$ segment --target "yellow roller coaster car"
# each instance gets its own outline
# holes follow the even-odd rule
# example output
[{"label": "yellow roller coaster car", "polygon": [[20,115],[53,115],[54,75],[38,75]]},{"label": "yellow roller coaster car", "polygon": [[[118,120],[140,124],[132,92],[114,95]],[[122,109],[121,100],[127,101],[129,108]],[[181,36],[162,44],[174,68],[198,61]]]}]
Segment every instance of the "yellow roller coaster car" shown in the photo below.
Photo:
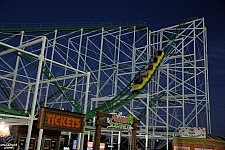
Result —
[{"label": "yellow roller coaster car", "polygon": [[158,51],[156,55],[155,53],[155,56],[151,58],[153,59],[152,61],[151,59],[149,63],[153,66],[150,68],[143,71],[147,71],[149,73],[145,76],[143,76],[136,80],[140,80],[136,82],[139,82],[137,83],[135,82],[132,87],[133,92],[134,91],[138,91],[141,90],[150,79],[153,74],[154,73],[156,69],[159,65],[164,56],[164,51]]}]

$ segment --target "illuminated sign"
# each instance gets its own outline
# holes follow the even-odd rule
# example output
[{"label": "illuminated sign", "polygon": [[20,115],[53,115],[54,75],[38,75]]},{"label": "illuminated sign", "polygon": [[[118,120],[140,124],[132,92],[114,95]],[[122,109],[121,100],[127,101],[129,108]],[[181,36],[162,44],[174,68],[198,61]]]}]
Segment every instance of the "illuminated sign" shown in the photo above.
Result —
[{"label": "illuminated sign", "polygon": [[127,117],[118,115],[114,115],[110,118],[108,118],[107,123],[111,124],[107,127],[110,128],[115,128],[123,130],[128,130],[132,129],[131,125],[133,124],[133,117],[130,113]]},{"label": "illuminated sign", "polygon": [[63,131],[76,132],[84,132],[85,119],[85,115],[71,112],[54,109],[48,108],[41,108],[40,110],[39,119],[38,128],[42,129],[55,130]]}]

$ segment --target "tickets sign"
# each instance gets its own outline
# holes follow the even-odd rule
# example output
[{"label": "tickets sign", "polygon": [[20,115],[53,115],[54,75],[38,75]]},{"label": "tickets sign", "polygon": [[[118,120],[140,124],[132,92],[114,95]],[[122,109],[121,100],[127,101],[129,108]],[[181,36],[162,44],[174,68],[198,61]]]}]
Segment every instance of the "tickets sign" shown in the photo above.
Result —
[{"label": "tickets sign", "polygon": [[54,130],[63,131],[76,132],[81,133],[79,132],[84,132],[85,119],[85,115],[83,114],[75,113],[67,111],[65,111],[49,108],[41,108],[40,110],[39,119],[38,128],[43,129]]}]

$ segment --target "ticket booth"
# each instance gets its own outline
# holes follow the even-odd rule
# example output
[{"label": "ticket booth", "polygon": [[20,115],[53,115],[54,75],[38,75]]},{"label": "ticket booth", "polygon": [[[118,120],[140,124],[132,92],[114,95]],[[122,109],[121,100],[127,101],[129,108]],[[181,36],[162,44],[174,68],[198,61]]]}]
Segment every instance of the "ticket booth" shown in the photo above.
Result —
[{"label": "ticket booth", "polygon": [[[84,114],[75,113],[71,112],[54,109],[48,108],[42,108],[41,107],[38,122],[36,119],[33,123],[33,125],[30,139],[29,150],[36,150],[39,136],[39,129],[43,129],[42,139],[41,146],[44,150],[58,150],[61,137],[61,132],[63,131],[79,133],[84,132],[85,116]],[[28,127],[27,125],[12,125],[11,129],[10,130],[11,134],[14,139],[13,143],[12,144],[14,150],[24,150],[27,142],[26,139],[27,135]],[[0,146],[0,150],[1,150],[1,148],[5,148]]]},{"label": "ticket booth", "polygon": [[[59,131],[44,130],[43,133],[42,143],[42,147],[46,150],[57,150],[59,145],[58,145],[61,134],[61,132]],[[13,126],[12,129],[12,133],[11,133],[15,141],[14,142],[16,146],[15,145],[14,150],[23,150],[25,149],[26,139],[27,134],[28,126],[23,125],[19,125],[17,126]],[[36,150],[37,145],[38,141],[39,128],[38,130],[37,127],[37,123],[39,123],[35,121],[32,130],[31,137],[30,139],[29,150]]]}]

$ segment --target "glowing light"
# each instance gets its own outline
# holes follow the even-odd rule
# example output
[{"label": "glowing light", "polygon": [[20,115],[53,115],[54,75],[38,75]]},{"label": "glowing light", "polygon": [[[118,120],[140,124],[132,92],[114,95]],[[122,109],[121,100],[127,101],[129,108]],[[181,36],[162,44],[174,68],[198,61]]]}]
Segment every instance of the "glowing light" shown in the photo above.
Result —
[{"label": "glowing light", "polygon": [[0,136],[5,136],[10,135],[10,131],[8,125],[6,125],[2,123],[0,125]]},{"label": "glowing light", "polygon": [[4,130],[7,131],[9,131],[9,127],[7,125]]},{"label": "glowing light", "polygon": [[0,131],[3,131],[5,128],[6,127],[2,124],[0,124]]}]

